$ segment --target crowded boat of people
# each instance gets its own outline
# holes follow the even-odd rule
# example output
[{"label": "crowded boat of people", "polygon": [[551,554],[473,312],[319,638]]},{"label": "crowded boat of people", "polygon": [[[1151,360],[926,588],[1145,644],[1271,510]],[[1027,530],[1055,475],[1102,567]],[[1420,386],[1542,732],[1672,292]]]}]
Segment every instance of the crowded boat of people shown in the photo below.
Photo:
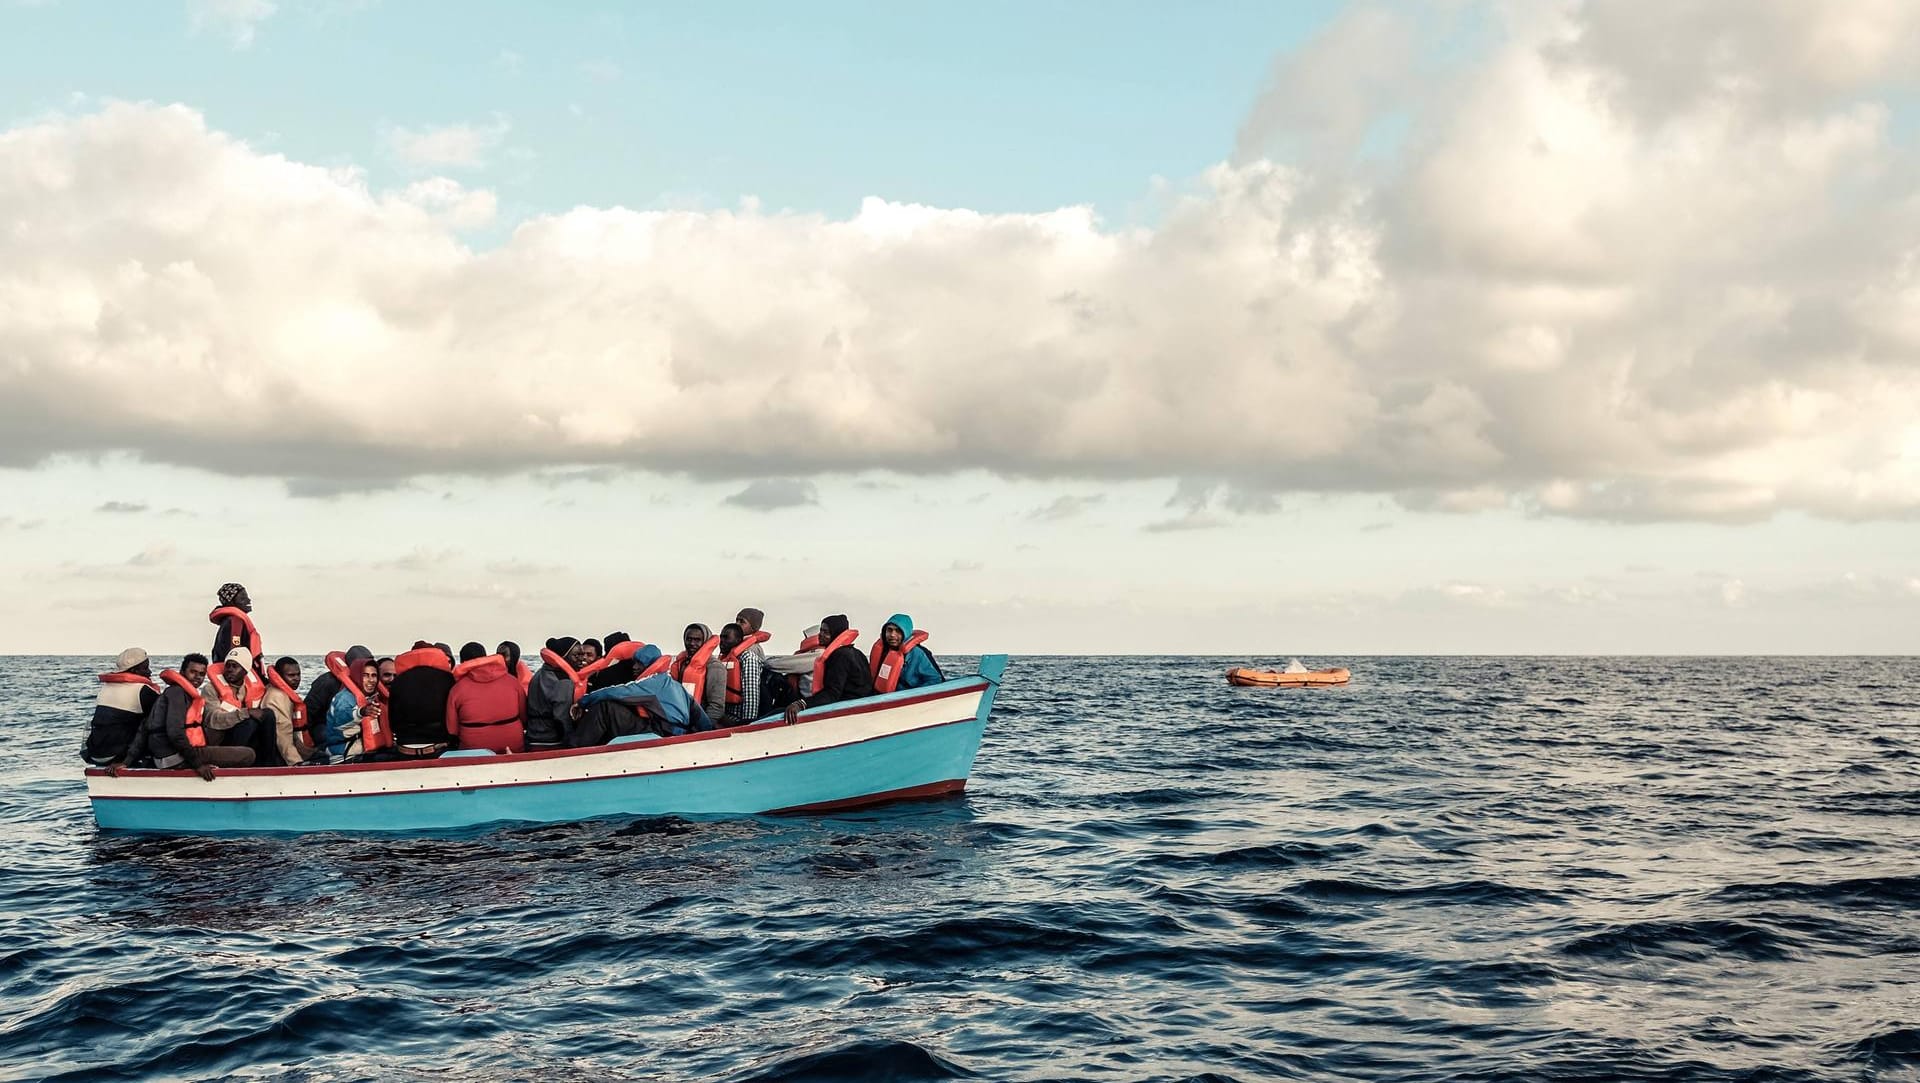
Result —
[{"label": "crowded boat of people", "polygon": [[744,607],[715,634],[707,623],[686,624],[677,653],[617,631],[598,638],[557,637],[546,640],[532,666],[516,642],[466,642],[457,652],[446,643],[422,639],[388,657],[359,644],[330,653],[310,684],[298,660],[287,655],[268,662],[247,588],[232,582],[220,587],[209,619],[215,630],[209,654],[191,653],[157,675],[144,648],[127,647],[102,674],[82,758],[115,774],[137,769],[188,769],[211,781],[218,769],[303,766],[436,757],[464,749],[510,754],[602,745],[627,737],[671,737],[773,721],[795,722],[803,710],[945,681],[941,668],[908,614],[893,614],[864,653],[845,614],[828,615],[805,631],[792,654],[767,653],[763,611]]}]

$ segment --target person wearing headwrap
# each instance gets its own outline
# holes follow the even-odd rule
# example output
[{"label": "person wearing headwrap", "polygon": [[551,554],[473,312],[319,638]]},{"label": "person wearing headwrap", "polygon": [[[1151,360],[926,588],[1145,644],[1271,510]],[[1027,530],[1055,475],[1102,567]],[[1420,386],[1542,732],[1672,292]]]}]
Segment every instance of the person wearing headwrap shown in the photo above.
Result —
[{"label": "person wearing headwrap", "polygon": [[[524,730],[527,750],[532,751],[564,747],[575,688],[570,676],[555,666],[543,665],[534,675],[527,693],[527,716]],[[546,641],[546,649],[564,660],[578,648],[578,641],[570,637],[557,637]]]},{"label": "person wearing headwrap", "polygon": [[[785,714],[786,721],[791,725],[802,710],[873,695],[873,689],[869,661],[854,644],[848,643],[826,657],[820,687],[812,689],[805,697],[788,704]],[[835,614],[821,619],[819,637],[824,646],[850,629],[848,619],[844,614]]]},{"label": "person wearing headwrap", "polygon": [[[249,626],[230,615],[215,618],[211,613],[210,618],[216,625],[216,634],[209,657],[216,660],[225,659],[234,646],[245,646],[256,658],[261,652],[261,645],[256,634],[249,634]],[[252,604],[247,589],[239,583],[229,582],[218,588],[216,614],[220,608],[233,608],[251,614]]]}]

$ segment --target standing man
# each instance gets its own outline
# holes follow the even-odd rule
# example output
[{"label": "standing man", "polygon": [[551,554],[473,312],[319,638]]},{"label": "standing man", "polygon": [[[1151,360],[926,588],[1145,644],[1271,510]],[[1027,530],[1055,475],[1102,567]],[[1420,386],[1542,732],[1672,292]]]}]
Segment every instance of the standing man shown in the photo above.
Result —
[{"label": "standing man", "polygon": [[261,637],[250,616],[252,605],[247,589],[239,583],[229,582],[221,586],[217,593],[217,606],[209,615],[209,621],[217,626],[216,635],[209,657],[224,660],[235,646],[245,647],[253,658],[258,659],[261,653]]}]

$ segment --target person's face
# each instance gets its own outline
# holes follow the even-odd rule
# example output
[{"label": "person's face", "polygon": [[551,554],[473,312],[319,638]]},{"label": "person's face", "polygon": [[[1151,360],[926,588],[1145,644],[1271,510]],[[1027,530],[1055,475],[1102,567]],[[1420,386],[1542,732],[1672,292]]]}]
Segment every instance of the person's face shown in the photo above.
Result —
[{"label": "person's face", "polygon": [[234,603],[235,606],[245,612],[251,612],[251,601],[247,592],[243,587],[236,596]]},{"label": "person's face", "polygon": [[244,681],[246,671],[245,667],[234,661],[228,661],[224,664],[223,671],[224,679],[231,686],[235,686]]},{"label": "person's face", "polygon": [[372,695],[383,681],[390,681],[390,678],[383,678],[379,668],[373,667],[367,667],[363,673],[361,690],[365,694]]},{"label": "person's face", "polygon": [[183,667],[182,676],[188,683],[197,685],[204,681],[207,673],[207,666],[200,662],[192,662]]},{"label": "person's face", "polygon": [[592,643],[583,642],[580,645],[583,660],[585,664],[591,664],[599,659],[600,655],[599,649]]},{"label": "person's face", "polygon": [[748,616],[743,612],[736,615],[734,623],[738,624],[745,634],[750,634],[758,630],[752,623]]},{"label": "person's face", "polygon": [[144,661],[131,668],[128,672],[142,677],[151,678],[152,674],[150,661]]},{"label": "person's face", "polygon": [[290,662],[282,666],[278,667],[280,675],[289,687],[297,690],[300,686],[302,678],[302,672],[297,662]]},{"label": "person's face", "polygon": [[882,634],[883,641],[888,649],[893,650],[899,649],[904,641],[902,630],[896,624],[888,623],[883,627]]},{"label": "person's face", "polygon": [[392,685],[396,675],[396,663],[390,660],[378,663],[376,674],[378,683],[382,685]]},{"label": "person's face", "polygon": [[690,627],[683,633],[683,644],[686,651],[691,652],[698,650],[707,638],[699,627]]},{"label": "person's face", "polygon": [[744,639],[738,630],[730,627],[723,628],[719,636],[720,641],[719,648],[722,652],[730,652],[737,648]]}]

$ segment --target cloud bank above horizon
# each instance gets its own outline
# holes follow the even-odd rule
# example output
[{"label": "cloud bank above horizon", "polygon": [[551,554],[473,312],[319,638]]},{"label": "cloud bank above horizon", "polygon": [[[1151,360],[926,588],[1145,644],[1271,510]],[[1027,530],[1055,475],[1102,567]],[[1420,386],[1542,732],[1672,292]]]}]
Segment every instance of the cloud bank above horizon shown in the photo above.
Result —
[{"label": "cloud bank above horizon", "polygon": [[[1778,3],[1552,6],[1459,17],[1477,43],[1445,66],[1415,56],[1440,16],[1359,9],[1280,62],[1229,158],[1166,197],[1153,226],[1108,228],[1087,207],[998,215],[869,199],[851,218],[763,210],[653,211],[587,207],[527,218],[491,248],[468,241],[498,213],[490,190],[439,176],[376,192],[357,171],[290,161],[223,134],[190,106],[121,103],[11,127],[0,139],[0,462],[25,467],[57,455],[130,451],[153,462],[287,480],[290,492],[337,492],[414,477],[605,465],[753,482],[737,503],[764,508],[810,503],[809,475],[872,470],[938,475],[979,468],[1014,478],[1173,480],[1204,496],[1166,530],[1206,525],[1210,501],[1255,512],[1292,492],[1391,494],[1407,507],[1458,510],[1515,505],[1546,514],[1626,520],[1752,520],[1789,510],[1841,518],[1907,517],[1920,510],[1920,176],[1897,119],[1910,102],[1920,14],[1900,3]],[[405,131],[411,161],[485,174],[479,144],[417,146],[424,133]],[[498,116],[458,130],[499,142],[510,126]]]}]

